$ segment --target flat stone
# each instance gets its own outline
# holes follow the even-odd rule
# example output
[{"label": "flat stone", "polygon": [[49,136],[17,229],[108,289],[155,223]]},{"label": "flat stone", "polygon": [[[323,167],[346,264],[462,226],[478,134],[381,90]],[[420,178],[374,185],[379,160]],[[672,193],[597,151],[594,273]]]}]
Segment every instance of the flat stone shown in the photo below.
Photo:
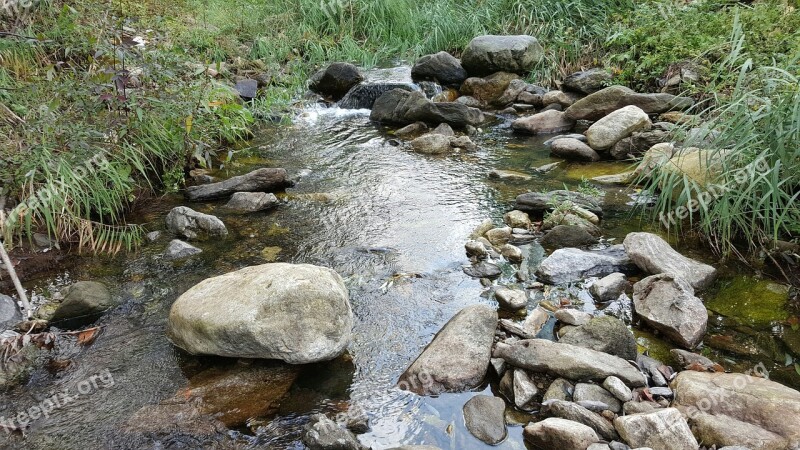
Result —
[{"label": "flat stone", "polygon": [[674,408],[667,408],[652,413],[640,414],[619,417],[614,420],[615,427],[622,439],[633,447],[646,447],[656,450],[697,450],[699,446],[686,421],[679,411]]},{"label": "flat stone", "polygon": [[617,272],[632,273],[635,267],[626,254],[622,245],[615,245],[603,250],[595,251],[590,251],[572,248],[557,249],[545,259],[536,270],[536,276],[543,282],[551,284],[563,284],[580,281],[590,277],[602,277]]},{"label": "flat stone", "polygon": [[612,80],[612,76],[607,70],[600,68],[594,68],[588,70],[574,73],[566,77],[562,84],[562,88],[566,90],[577,92],[584,94],[591,94],[600,90],[610,85]]},{"label": "flat stone", "polygon": [[524,290],[505,288],[507,287],[500,287],[495,292],[495,297],[501,308],[511,311],[517,311],[527,306],[527,295]]},{"label": "flat stone", "polygon": [[575,205],[589,211],[597,216],[602,217],[603,213],[600,202],[597,198],[579,192],[564,190],[557,190],[545,193],[539,192],[531,192],[518,195],[515,201],[515,209],[521,210],[530,214],[541,214],[553,210],[555,205],[569,201]]},{"label": "flat stone", "polygon": [[509,364],[535,372],[550,373],[567,379],[580,381],[591,380],[602,382],[609,376],[616,376],[628,385],[634,387],[645,386],[645,379],[639,370],[626,361],[616,356],[581,347],[539,339],[529,339],[515,342],[511,344],[497,343],[493,356],[505,359]]},{"label": "flat stone", "polygon": [[6,295],[0,294],[0,332],[10,329],[22,320],[22,316],[14,299]]},{"label": "flat stone", "polygon": [[463,269],[464,273],[471,277],[480,279],[484,278],[493,279],[500,277],[502,273],[501,269],[495,264],[483,261]]},{"label": "flat stone", "polygon": [[624,241],[626,251],[633,262],[642,270],[650,274],[666,273],[683,279],[689,282],[694,289],[701,290],[709,286],[714,280],[716,276],[716,269],[706,264],[701,263],[684,256],[677,252],[665,241],[660,237],[651,233],[638,232],[628,234]]},{"label": "flat stone", "polygon": [[256,212],[272,208],[280,204],[277,198],[273,193],[255,192],[235,192],[226,205],[226,208],[243,212]]},{"label": "flat stone", "polygon": [[492,179],[506,180],[509,181],[528,181],[534,178],[531,175],[516,171],[508,170],[493,169],[489,172],[488,177]]},{"label": "flat stone", "polygon": [[576,139],[568,138],[555,140],[551,146],[551,154],[557,157],[569,160],[589,162],[595,162],[600,160],[601,156],[590,146]]},{"label": "flat stone", "polygon": [[293,185],[293,183],[288,177],[286,170],[281,168],[261,168],[244,175],[233,177],[221,182],[206,184],[198,186],[191,186],[186,189],[186,197],[192,201],[205,201],[229,197],[236,192],[273,192],[282,190]]},{"label": "flat stone", "polygon": [[496,397],[484,395],[477,395],[472,398],[464,405],[463,410],[464,417],[467,430],[474,436],[483,442],[490,445],[496,445],[503,441],[507,436],[507,432],[504,415],[505,407],[505,402],[501,399]]},{"label": "flat stone", "polygon": [[557,225],[548,231],[539,241],[542,246],[547,249],[556,249],[572,247],[583,247],[596,244],[598,239],[590,233],[583,227],[575,225]]},{"label": "flat stone", "polygon": [[547,404],[547,415],[573,421],[587,426],[591,428],[603,439],[609,441],[619,439],[619,435],[614,428],[613,424],[600,415],[585,408],[576,403],[565,401],[555,401]]},{"label": "flat stone", "polygon": [[559,133],[572,130],[575,125],[575,121],[565,117],[563,112],[554,110],[548,110],[533,115],[517,119],[512,122],[512,129],[516,132],[530,134],[548,134]]},{"label": "flat stone", "polygon": [[577,101],[565,111],[565,116],[572,120],[598,120],[614,111],[629,105],[633,105],[638,107],[648,114],[661,113],[674,110],[685,110],[694,105],[694,101],[686,97],[677,97],[673,95],[664,93],[650,94],[641,94],[622,86],[610,86],[587,96]]},{"label": "flat stone", "polygon": [[498,319],[497,312],[485,305],[475,305],[463,309],[450,320],[436,335],[431,342],[401,376],[397,385],[420,395],[435,395],[445,392],[457,392],[474,388],[482,382],[488,369]]},{"label": "flat stone", "polygon": [[328,418],[323,414],[316,414],[311,417],[310,422],[304,427],[303,442],[309,450],[366,450],[366,447],[362,446],[352,432]]},{"label": "flat stone", "polygon": [[599,438],[593,429],[580,423],[568,420],[552,417],[539,422],[529,424],[524,429],[523,434],[524,440],[536,448],[548,449],[571,450],[584,450],[593,443],[597,442]]},{"label": "flat stone", "polygon": [[594,317],[590,314],[581,310],[571,309],[561,309],[555,312],[555,318],[561,322],[568,325],[578,326],[583,325]]},{"label": "flat stone", "polygon": [[69,286],[64,294],[64,298],[58,306],[50,320],[50,322],[64,328],[76,328],[92,322],[98,318],[107,310],[119,304],[118,300],[113,297],[107,287],[103,283],[91,281],[79,281]]},{"label": "flat stone", "polygon": [[258,81],[253,79],[244,79],[237,82],[234,88],[238,93],[241,98],[245,100],[252,100],[256,98],[257,94],[258,85]]},{"label": "flat stone", "polygon": [[574,402],[591,401],[605,403],[610,411],[617,413],[622,413],[622,403],[615,397],[601,386],[595,384],[581,383],[577,383],[573,395]]},{"label": "flat stone", "polygon": [[755,450],[782,450],[787,448],[789,443],[786,439],[776,434],[749,423],[740,421],[725,415],[715,415],[698,412],[692,415],[690,423],[692,431],[699,441],[708,446],[715,446],[719,448],[730,446],[741,446]]}]

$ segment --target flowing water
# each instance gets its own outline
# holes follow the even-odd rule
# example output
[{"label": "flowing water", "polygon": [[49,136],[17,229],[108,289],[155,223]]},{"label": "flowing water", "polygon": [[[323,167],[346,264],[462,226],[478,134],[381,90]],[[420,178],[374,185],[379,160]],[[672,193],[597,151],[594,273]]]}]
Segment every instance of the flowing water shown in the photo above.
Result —
[{"label": "flowing water", "polygon": [[[173,398],[202,369],[226,364],[221,359],[192,357],[174,348],[164,336],[169,305],[184,291],[203,279],[254,264],[277,261],[323,265],[339,271],[349,287],[356,320],[353,341],[345,358],[305,368],[276,412],[220,437],[232,448],[300,449],[301,427],[314,412],[362,411],[369,417],[371,430],[359,438],[377,450],[400,444],[432,444],[447,449],[485,448],[464,428],[461,407],[475,392],[422,398],[394,388],[397,378],[447,320],[463,307],[477,303],[494,304],[478,281],[463,275],[462,266],[468,263],[463,246],[471,233],[487,216],[499,223],[517,193],[577,187],[583,178],[623,171],[625,164],[607,162],[590,164],[564,163],[552,173],[540,174],[531,169],[552,162],[542,138],[512,135],[507,122],[490,127],[474,138],[480,151],[444,157],[421,156],[391,143],[390,131],[369,122],[368,112],[310,106],[295,116],[290,125],[271,125],[260,130],[251,145],[215,175],[225,178],[261,167],[285,167],[299,182],[280,197],[286,202],[273,211],[248,215],[226,213],[220,202],[191,204],[191,208],[220,216],[232,233],[225,239],[196,243],[205,252],[183,263],[168,263],[159,257],[170,238],[166,236],[133,254],[114,259],[84,257],[74,270],[31,281],[29,287],[43,294],[76,280],[96,280],[106,282],[123,303],[99,321],[105,330],[90,347],[59,345],[54,353],[71,363],[66,368],[49,365],[34,372],[27,384],[1,396],[0,416],[9,417],[36,404],[56,390],[77,389],[83,380],[108,369],[114,385],[99,387],[31,424],[26,436],[0,436],[0,447],[38,449],[110,448],[195,448],[191,442],[166,438],[156,442],[130,437],[131,416],[142,408]],[[712,353],[731,369],[745,370],[757,361],[764,361],[781,382],[800,387],[794,368],[785,364],[785,345],[777,340],[785,315],[748,321],[748,308],[738,306],[711,320],[711,333],[746,347],[737,354],[731,343],[726,353]],[[604,188],[606,217],[603,226],[606,238],[620,242],[627,232],[649,227],[629,214],[636,193],[622,188]],[[727,268],[714,301],[724,306],[726,297],[746,301],[783,289],[744,278],[737,268]],[[186,201],[170,195],[144,206],[136,218],[159,230],[169,209]],[[498,449],[523,449],[522,428],[527,416],[509,412],[509,437]],[[590,311],[595,308],[582,287],[550,290],[550,297],[566,297]],[[491,181],[486,173],[495,168],[529,172],[534,179],[524,182]],[[636,330],[641,346],[664,358],[667,344],[645,331]],[[403,81],[408,75],[407,68],[371,72],[372,79]],[[523,247],[532,268],[545,254],[538,243]],[[683,253],[712,262],[709,255],[688,245],[678,247]],[[753,354],[743,357],[751,343]]]}]

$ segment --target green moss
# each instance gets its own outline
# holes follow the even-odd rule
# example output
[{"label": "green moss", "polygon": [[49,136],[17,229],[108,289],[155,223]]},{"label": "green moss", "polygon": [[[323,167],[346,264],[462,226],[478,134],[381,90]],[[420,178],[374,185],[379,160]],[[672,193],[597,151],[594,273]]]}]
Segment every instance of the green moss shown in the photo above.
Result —
[{"label": "green moss", "polygon": [[741,323],[755,327],[768,327],[771,323],[786,320],[788,316],[785,306],[788,299],[788,287],[772,282],[764,280],[758,280],[748,276],[739,276],[725,283],[713,297],[706,300],[706,307],[722,315],[738,319]]},{"label": "green moss", "polygon": [[650,332],[638,329],[633,329],[633,332],[636,339],[638,352],[643,353],[647,352],[649,356],[658,360],[666,364],[673,364],[674,362],[670,350],[678,347],[658,337],[657,337]]}]

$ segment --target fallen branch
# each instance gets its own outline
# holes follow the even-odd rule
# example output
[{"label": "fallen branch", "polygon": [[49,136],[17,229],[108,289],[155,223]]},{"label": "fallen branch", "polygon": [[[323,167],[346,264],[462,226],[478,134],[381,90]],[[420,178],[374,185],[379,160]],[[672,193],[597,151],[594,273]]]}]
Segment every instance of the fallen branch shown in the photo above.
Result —
[{"label": "fallen branch", "polygon": [[22,286],[7,252],[6,251],[4,242],[0,241],[0,257],[9,275],[13,282],[24,308],[28,319],[32,319],[32,309],[27,297],[27,294]]}]

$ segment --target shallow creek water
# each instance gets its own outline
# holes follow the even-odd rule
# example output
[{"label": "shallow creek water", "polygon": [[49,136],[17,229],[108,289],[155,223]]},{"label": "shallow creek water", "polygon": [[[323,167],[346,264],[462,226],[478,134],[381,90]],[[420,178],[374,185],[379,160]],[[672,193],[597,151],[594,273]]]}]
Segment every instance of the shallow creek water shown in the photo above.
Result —
[{"label": "shallow creek water", "polygon": [[[105,328],[95,343],[84,349],[56,349],[60,357],[73,361],[67,369],[39,368],[26,385],[0,395],[0,417],[34,405],[53,391],[73,387],[91,375],[109,369],[115,384],[84,396],[33,423],[26,438],[0,436],[0,447],[38,449],[131,448],[124,426],[141,407],[174,397],[200,369],[222,364],[218,359],[192,357],[177,350],[165,338],[166,317],[173,301],[191,286],[206,278],[248,266],[273,261],[316,264],[331,267],[345,278],[356,318],[354,338],[346,358],[305,368],[276,413],[230,434],[237,448],[301,449],[300,434],[310,413],[362,409],[370,419],[371,431],[359,437],[377,450],[400,444],[431,444],[446,449],[487,448],[465,431],[461,407],[475,392],[423,398],[394,388],[397,378],[447,320],[463,307],[477,303],[493,304],[479,283],[461,272],[467,262],[463,246],[472,231],[488,216],[499,224],[517,193],[577,187],[582,178],[624,171],[625,164],[603,162],[590,165],[564,162],[555,171],[541,175],[532,169],[552,161],[541,137],[513,136],[507,122],[487,128],[474,138],[480,151],[444,157],[420,155],[390,144],[390,131],[370,123],[367,112],[310,106],[296,115],[290,125],[271,125],[260,129],[250,148],[214,175],[224,178],[262,167],[285,167],[299,182],[280,197],[286,202],[271,212],[237,216],[223,210],[221,202],[192,204],[191,208],[220,216],[231,233],[226,239],[196,243],[205,252],[183,263],[169,264],[159,258],[170,237],[165,236],[134,254],[111,259],[84,257],[74,270],[29,281],[29,287],[43,294],[76,280],[103,280],[123,302],[98,322]],[[736,267],[725,267],[717,287],[701,296],[727,317],[713,316],[708,333],[720,342],[707,352],[730,370],[744,371],[761,361],[768,365],[772,377],[798,389],[800,381],[793,366],[785,363],[791,338],[784,326],[783,287],[751,278]],[[607,238],[619,242],[629,232],[651,227],[630,215],[633,192],[621,188],[604,188],[606,217],[603,226]],[[180,196],[169,196],[146,204],[135,219],[161,230],[166,212],[185,201]],[[565,299],[590,311],[596,308],[582,286],[548,290],[537,298]],[[497,449],[521,449],[525,416],[509,411],[510,435]],[[643,350],[666,360],[670,346],[645,330],[635,330]],[[487,174],[493,167],[531,173],[532,181],[510,182],[488,179]],[[405,80],[408,68],[371,72],[372,79]],[[716,264],[697,244],[684,243],[677,248],[685,254]],[[545,255],[537,243],[524,247],[531,268]],[[179,440],[154,444],[152,448],[193,448]]]}]

